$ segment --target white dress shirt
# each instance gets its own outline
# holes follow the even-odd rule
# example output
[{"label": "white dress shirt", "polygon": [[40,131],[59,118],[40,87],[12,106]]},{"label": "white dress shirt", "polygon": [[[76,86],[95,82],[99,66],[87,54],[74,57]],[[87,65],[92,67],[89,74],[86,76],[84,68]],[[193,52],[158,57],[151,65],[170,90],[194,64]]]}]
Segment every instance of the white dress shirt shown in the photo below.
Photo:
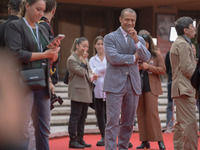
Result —
[{"label": "white dress shirt", "polygon": [[99,55],[94,55],[96,56],[91,57],[89,61],[90,68],[91,68],[94,73],[98,74],[98,79],[92,82],[96,85],[95,86],[94,90],[95,98],[101,98],[105,99],[106,97],[105,92],[103,92],[104,77],[105,75],[107,63],[106,58],[105,56],[102,62],[99,57],[97,56]]}]

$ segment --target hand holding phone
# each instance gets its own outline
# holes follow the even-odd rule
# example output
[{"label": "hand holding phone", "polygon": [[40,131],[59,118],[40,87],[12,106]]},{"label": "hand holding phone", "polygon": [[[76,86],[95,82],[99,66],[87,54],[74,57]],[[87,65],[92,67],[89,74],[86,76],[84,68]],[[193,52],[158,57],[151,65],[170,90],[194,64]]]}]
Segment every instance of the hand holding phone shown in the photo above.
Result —
[{"label": "hand holding phone", "polygon": [[55,48],[59,46],[61,42],[60,41],[64,39],[65,35],[64,34],[60,34],[54,38],[52,42],[51,40],[51,43],[47,45],[47,49],[48,48],[50,49]]}]

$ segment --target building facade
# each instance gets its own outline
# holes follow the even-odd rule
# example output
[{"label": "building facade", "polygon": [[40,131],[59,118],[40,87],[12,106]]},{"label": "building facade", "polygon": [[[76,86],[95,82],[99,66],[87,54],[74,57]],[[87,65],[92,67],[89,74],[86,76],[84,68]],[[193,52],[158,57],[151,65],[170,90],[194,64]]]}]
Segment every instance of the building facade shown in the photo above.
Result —
[{"label": "building facade", "polygon": [[[55,34],[61,33],[66,35],[65,39],[62,41],[60,55],[59,72],[61,81],[64,77],[66,68],[66,61],[70,54],[70,50],[73,42],[75,38],[82,36],[86,37],[89,41],[90,46],[89,51],[89,58],[93,55],[92,47],[94,38],[98,35],[102,35],[103,36],[108,33],[115,30],[120,26],[119,17],[120,13],[122,9],[128,7],[132,8],[136,11],[137,15],[136,29],[138,32],[142,29],[148,30],[154,38],[157,38],[157,45],[160,49],[164,56],[170,48],[171,44],[169,41],[169,35],[170,27],[174,25],[174,21],[179,17],[184,16],[190,16],[198,22],[200,19],[200,1],[198,0],[180,0],[142,0],[135,2],[132,0],[67,0],[57,0],[58,5],[54,19],[52,21],[52,25],[54,29]],[[0,5],[0,20],[5,20],[7,17],[7,0],[1,0]]]}]

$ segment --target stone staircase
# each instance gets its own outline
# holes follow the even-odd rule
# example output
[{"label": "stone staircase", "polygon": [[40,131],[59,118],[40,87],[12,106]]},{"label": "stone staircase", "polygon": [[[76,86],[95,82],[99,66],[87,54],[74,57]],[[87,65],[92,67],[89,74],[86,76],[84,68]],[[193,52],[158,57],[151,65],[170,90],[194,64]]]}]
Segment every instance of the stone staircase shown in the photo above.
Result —
[{"label": "stone staircase", "polygon": [[[56,107],[52,110],[51,123],[51,131],[50,138],[64,136],[68,135],[68,124],[70,112],[70,100],[68,100],[68,88],[61,80],[56,86],[55,91],[56,95],[61,97],[64,101],[62,105],[61,105],[57,102],[53,105]],[[158,102],[159,104],[158,108],[159,110],[159,115],[161,123],[162,128],[164,129],[166,126],[166,116],[167,98],[167,84],[165,81],[162,83],[163,95],[159,96]],[[97,126],[97,122],[94,110],[89,107],[88,111],[88,115],[86,121],[85,129],[85,133],[99,133],[98,127]],[[138,131],[137,122],[135,127],[134,125],[134,131]],[[198,110],[197,112],[197,116],[199,119]],[[176,108],[175,106],[174,111]]]}]

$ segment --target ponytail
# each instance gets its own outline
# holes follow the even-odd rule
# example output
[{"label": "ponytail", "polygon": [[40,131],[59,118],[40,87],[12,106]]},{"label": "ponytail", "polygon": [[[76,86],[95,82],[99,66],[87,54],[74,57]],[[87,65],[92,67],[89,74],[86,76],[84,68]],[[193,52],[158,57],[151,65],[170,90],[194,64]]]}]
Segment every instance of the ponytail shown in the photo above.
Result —
[{"label": "ponytail", "polygon": [[71,51],[72,54],[76,49],[76,44],[77,42],[75,41],[78,41],[78,38],[76,38],[73,43],[70,51]]},{"label": "ponytail", "polygon": [[20,12],[19,13],[20,17],[24,17],[25,16],[26,8],[25,7],[27,6],[25,6],[27,2],[27,0],[22,0],[21,4],[20,5]]},{"label": "ponytail", "polygon": [[76,38],[73,43],[72,46],[71,51],[70,49],[71,53],[75,51],[76,51],[76,47],[77,43],[78,45],[82,43],[84,41],[88,41],[88,39],[84,37],[79,37],[81,38]]}]

